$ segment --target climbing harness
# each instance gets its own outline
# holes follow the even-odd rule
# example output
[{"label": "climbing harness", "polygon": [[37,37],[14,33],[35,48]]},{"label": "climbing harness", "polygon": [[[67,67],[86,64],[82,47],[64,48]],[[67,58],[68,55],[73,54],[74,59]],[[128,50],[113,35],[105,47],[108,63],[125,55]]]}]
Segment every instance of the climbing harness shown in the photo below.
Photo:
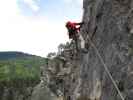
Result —
[{"label": "climbing harness", "polygon": [[[104,61],[97,48],[93,42],[92,41],[89,35],[89,33],[87,37],[88,38],[91,45],[95,50],[97,55],[98,55],[99,58],[101,62],[102,63],[105,70],[109,76],[113,84],[121,98],[121,100],[125,100],[124,97],[120,91],[116,83],[108,69],[108,68]],[[87,31],[85,32],[88,33]]]}]

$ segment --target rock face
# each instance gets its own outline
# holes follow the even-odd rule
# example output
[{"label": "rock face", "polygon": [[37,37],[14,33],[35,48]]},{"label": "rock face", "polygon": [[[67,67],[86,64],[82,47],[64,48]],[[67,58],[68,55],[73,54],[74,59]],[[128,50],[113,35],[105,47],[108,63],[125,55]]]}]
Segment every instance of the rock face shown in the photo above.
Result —
[{"label": "rock face", "polygon": [[[127,100],[131,100],[133,99],[132,94],[133,90],[132,81],[132,67],[133,62],[132,55],[129,51],[130,46],[129,37],[131,37],[132,32],[131,31],[133,27],[131,24],[133,24],[131,20],[133,20],[132,15],[133,17],[133,11],[132,13],[133,5],[133,1],[131,0],[84,0],[84,15],[83,20],[85,23],[82,30],[81,34],[82,34],[86,37],[89,35],[98,50],[109,70],[119,89],[123,95],[126,99]],[[95,49],[93,48],[91,44],[88,45],[90,45],[88,54],[83,55],[83,59],[82,59],[80,68],[81,72],[80,77],[82,81],[81,84],[81,98],[83,97],[87,98],[91,100],[120,100],[119,94],[118,93],[114,87],[111,80],[105,70],[97,54]],[[87,38],[84,39],[88,40]]]},{"label": "rock face", "polygon": [[[64,49],[61,55],[51,60],[48,65],[49,71],[48,69],[49,83],[49,88],[58,96],[63,96],[65,100],[121,100],[119,95],[110,78],[105,70],[103,65],[96,51],[91,44],[88,37],[90,37],[107,67],[117,86],[125,100],[133,100],[133,1],[131,0],[84,0],[83,3],[84,12],[83,19],[84,25],[83,25],[80,33],[83,37],[86,43],[85,42],[88,52],[89,53],[83,53],[79,51],[76,54],[74,50],[68,49],[70,50]],[[63,60],[59,59],[63,56]],[[59,61],[53,61],[56,59]]]}]

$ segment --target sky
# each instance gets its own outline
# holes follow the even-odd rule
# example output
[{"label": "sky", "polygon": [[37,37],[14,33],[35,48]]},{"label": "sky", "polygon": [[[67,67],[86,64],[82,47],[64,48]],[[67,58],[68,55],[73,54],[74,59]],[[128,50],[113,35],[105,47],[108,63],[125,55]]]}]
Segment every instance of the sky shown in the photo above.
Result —
[{"label": "sky", "polygon": [[69,40],[67,35],[67,31],[65,27],[65,24],[68,20],[73,21],[78,21],[78,22],[82,20],[82,11],[83,13],[82,4],[82,0],[1,0],[0,3],[0,51],[19,51],[45,57],[49,52],[57,52],[57,48],[60,43],[65,43]]}]

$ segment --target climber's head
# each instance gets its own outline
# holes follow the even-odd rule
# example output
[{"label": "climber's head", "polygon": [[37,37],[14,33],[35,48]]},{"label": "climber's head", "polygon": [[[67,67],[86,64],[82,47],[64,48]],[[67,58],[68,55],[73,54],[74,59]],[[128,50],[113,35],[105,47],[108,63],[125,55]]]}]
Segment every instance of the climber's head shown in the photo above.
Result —
[{"label": "climber's head", "polygon": [[71,25],[71,22],[69,20],[66,24],[66,26],[68,29]]}]

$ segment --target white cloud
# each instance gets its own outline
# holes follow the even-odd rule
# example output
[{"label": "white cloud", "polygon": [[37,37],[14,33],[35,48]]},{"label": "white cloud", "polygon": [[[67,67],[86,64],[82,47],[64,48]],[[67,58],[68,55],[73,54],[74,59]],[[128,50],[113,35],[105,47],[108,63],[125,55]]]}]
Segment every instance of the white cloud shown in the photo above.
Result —
[{"label": "white cloud", "polygon": [[18,6],[16,4],[16,0],[1,0],[0,3],[0,19],[4,18],[8,18],[15,15],[19,12],[18,10]]},{"label": "white cloud", "polygon": [[39,10],[39,7],[37,3],[38,0],[22,0],[27,4],[28,4],[31,9],[36,12]]}]

